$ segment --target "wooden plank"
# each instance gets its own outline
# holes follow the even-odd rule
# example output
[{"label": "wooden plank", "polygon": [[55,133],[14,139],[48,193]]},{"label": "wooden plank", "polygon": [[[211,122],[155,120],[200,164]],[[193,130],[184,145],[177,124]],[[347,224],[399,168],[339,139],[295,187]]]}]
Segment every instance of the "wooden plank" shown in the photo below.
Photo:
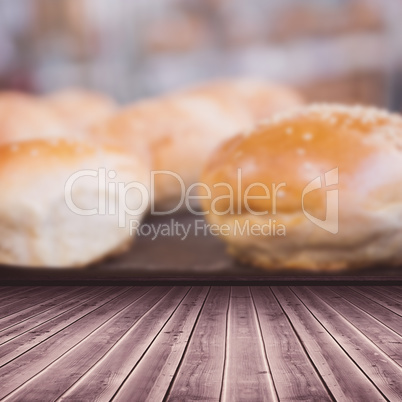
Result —
[{"label": "wooden plank", "polygon": [[7,316],[0,319],[0,332],[10,327],[36,315],[42,313],[48,309],[62,303],[80,293],[85,292],[85,288],[81,287],[71,287],[71,288],[62,293],[59,294],[52,298],[45,300],[38,304],[35,304],[31,307]]},{"label": "wooden plank", "polygon": [[62,292],[68,287],[41,287],[37,288],[33,288],[24,293],[20,298],[12,299],[12,301],[8,300],[5,302],[1,303],[0,310],[0,318],[6,317],[19,311],[21,311],[56,295],[60,292]]},{"label": "wooden plank", "polygon": [[108,354],[107,354],[86,374],[69,390],[59,399],[62,401],[107,401],[111,400],[113,396],[149,347],[188,291],[189,287],[179,287],[174,287],[174,288],[139,320]]},{"label": "wooden plank", "polygon": [[363,286],[355,287],[354,286],[349,288],[360,294],[381,305],[386,308],[387,308],[400,316],[402,315],[402,302],[399,302],[381,293],[377,292],[376,287],[361,287]]},{"label": "wooden plank", "polygon": [[324,302],[306,287],[293,287],[292,290],[321,324],[326,329],[342,348],[376,386],[387,399],[395,401],[402,397],[402,368],[392,360],[334,309]]},{"label": "wooden plank", "polygon": [[312,315],[291,290],[286,287],[273,287],[272,289],[277,299],[291,322],[311,360],[315,366],[319,371],[321,377],[324,381],[335,400],[345,401],[364,402],[384,401],[385,399],[377,389],[354,363],[322,326]]},{"label": "wooden plank", "polygon": [[377,292],[387,296],[391,298],[400,303],[402,303],[402,290],[389,286],[374,286],[376,287],[371,287]]},{"label": "wooden plank", "polygon": [[316,294],[327,303],[335,309],[345,318],[374,343],[387,355],[401,366],[402,366],[402,356],[401,354],[402,338],[393,331],[370,315],[337,294],[331,290],[331,287],[310,287],[310,290]]},{"label": "wooden plank", "polygon": [[152,344],[142,360],[138,364],[114,397],[113,401],[158,401],[163,399],[167,391],[184,351],[201,308],[204,302],[209,289],[206,287],[194,287],[190,291]]},{"label": "wooden plank", "polygon": [[55,361],[45,369],[7,397],[7,401],[22,401],[27,400],[32,401],[43,402],[47,400],[53,400],[57,398],[69,388],[113,347],[129,329],[161,299],[172,288],[162,287],[156,287],[130,304],[113,317],[99,327],[85,339],[69,350],[67,354]]},{"label": "wooden plank", "polygon": [[[237,287],[233,290],[243,296],[231,301],[231,313],[227,326],[233,329],[233,319],[238,321],[236,333],[229,329],[225,348],[227,296],[220,303],[217,288],[212,288],[206,299],[197,301],[199,307],[192,324],[182,334],[176,320],[178,311],[185,315],[180,301],[188,289],[175,288],[154,305],[147,308],[144,304],[141,318],[133,303],[140,302],[138,298],[120,310],[114,305],[115,313],[105,319],[109,312],[108,308],[94,320],[85,318],[106,303],[103,299],[104,294],[110,301],[128,296],[119,296],[106,288],[102,296],[96,291],[91,294],[77,293],[77,299],[67,294],[54,293],[36,298],[38,305],[31,305],[6,317],[14,323],[0,334],[19,327],[21,332],[9,333],[13,338],[0,347],[0,363],[9,363],[0,369],[0,398],[4,387],[14,390],[6,400],[53,400],[66,391],[60,399],[74,401],[111,400],[117,392],[117,400],[136,400],[137,390],[143,396],[150,391],[149,400],[206,400],[229,399],[223,390],[219,396],[223,373],[222,367],[226,353],[225,377],[228,369],[230,340],[243,337],[243,351],[231,345],[231,350],[237,357],[237,361],[247,360],[255,367],[254,349],[260,349],[260,359],[265,360],[266,372],[255,375],[269,378],[265,382],[272,393],[272,399],[289,400],[306,399],[328,400],[329,395],[312,367],[316,366],[331,394],[339,400],[385,400],[400,400],[398,378],[394,376],[401,370],[402,358],[400,351],[402,337],[389,327],[381,308],[400,318],[391,308],[400,308],[396,298],[383,293],[389,288],[375,287],[372,295],[369,288],[342,289],[360,300],[367,310],[327,288],[293,289],[306,305],[296,306],[298,298],[285,302],[285,307],[278,302],[286,290],[280,289],[280,294],[266,293],[267,289],[262,287],[251,289],[251,304],[244,295],[245,288]],[[333,379],[336,363],[345,371],[344,377],[351,376],[350,383],[365,390],[360,397],[349,392],[349,384],[337,391],[338,395],[328,386],[328,382],[336,385],[339,378]],[[259,340],[243,334],[242,330],[249,330],[243,322],[254,315],[252,334],[257,333]],[[350,365],[355,367],[368,385],[353,373]],[[155,384],[142,384],[148,377],[148,369]],[[328,363],[323,355],[324,348],[333,361]],[[65,335],[58,335],[74,325],[75,329]],[[382,393],[373,393],[373,381]],[[318,324],[305,323],[307,315]],[[297,318],[291,318],[286,309],[294,311]],[[238,367],[238,372],[248,373],[248,368]],[[283,307],[292,322],[280,311]],[[179,337],[179,346],[175,346],[175,335]],[[174,323],[173,333],[165,334]],[[303,306],[307,312],[298,316]],[[398,295],[398,288],[392,287],[393,291]],[[343,353],[344,360],[341,365],[340,357]],[[311,356],[312,364],[304,350]],[[314,387],[318,377],[318,388]],[[208,319],[216,314],[215,320]],[[8,321],[0,319],[0,324]],[[95,306],[89,300],[96,301]],[[315,343],[308,337],[314,337]]]},{"label": "wooden plank", "polygon": [[177,373],[167,398],[170,401],[183,401],[198,400],[219,401],[222,386],[225,357],[225,347],[227,316],[230,287],[212,287],[200,315],[192,336],[188,347]]},{"label": "wooden plank", "polygon": [[0,303],[2,306],[9,303],[11,299],[18,300],[22,297],[25,292],[31,291],[34,289],[38,289],[37,287],[33,286],[24,286],[26,287],[20,286],[16,287],[12,286],[6,286],[1,288],[0,295]]},{"label": "wooden plank", "polygon": [[255,305],[267,356],[275,387],[280,401],[300,401],[305,400],[328,401],[332,400],[315,369],[308,357],[294,331],[269,287],[252,287],[251,290]]},{"label": "wooden plank", "polygon": [[331,287],[331,291],[332,290],[337,293],[358,307],[374,317],[379,321],[390,328],[394,331],[399,335],[402,335],[402,322],[401,317],[396,314],[388,309],[366,298],[361,297],[361,295],[348,291],[348,289],[344,287]]},{"label": "wooden plank", "polygon": [[[38,314],[28,318],[16,324],[10,326],[0,331],[0,345],[6,343],[30,330],[32,332],[34,328],[44,324],[52,319],[53,324],[56,324],[56,318],[61,315],[66,313],[66,312],[75,308],[83,303],[88,301],[106,292],[113,293],[113,289],[105,287],[100,287],[98,288],[91,288],[83,293],[76,295],[71,299],[66,301],[61,305],[57,305]],[[43,333],[47,331],[39,331]],[[22,314],[20,312],[15,314]],[[51,328],[54,330],[55,326]]]},{"label": "wooden plank", "polygon": [[1,304],[0,311],[1,315],[7,312],[7,306],[11,307],[18,303],[25,302],[34,297],[38,297],[41,294],[50,290],[54,291],[56,289],[61,288],[54,286],[37,286],[39,287],[32,286],[28,286],[21,292],[19,292],[20,287],[9,287],[10,291],[7,297],[2,300],[0,306]]},{"label": "wooden plank", "polygon": [[124,289],[119,288],[115,289],[111,289],[105,293],[99,295],[93,299],[86,300],[80,304],[78,304],[72,309],[60,315],[53,317],[42,324],[26,332],[3,343],[0,347],[0,367],[31,349],[42,342],[80,319],[95,310],[109,301],[114,299],[129,289],[128,287]]},{"label": "wooden plank", "polygon": [[55,334],[22,355],[0,368],[0,382],[2,386],[0,390],[0,398],[4,397],[22,385],[27,381],[69,350],[107,321],[137,299],[147,292],[149,288],[140,287],[142,288],[133,288],[126,292],[121,293],[116,297],[87,314],[64,329]]},{"label": "wooden plank", "polygon": [[256,315],[254,304],[248,287],[232,287],[228,315],[228,322],[226,356],[222,394],[222,401],[277,401],[277,396],[273,384],[266,357],[263,343]]}]

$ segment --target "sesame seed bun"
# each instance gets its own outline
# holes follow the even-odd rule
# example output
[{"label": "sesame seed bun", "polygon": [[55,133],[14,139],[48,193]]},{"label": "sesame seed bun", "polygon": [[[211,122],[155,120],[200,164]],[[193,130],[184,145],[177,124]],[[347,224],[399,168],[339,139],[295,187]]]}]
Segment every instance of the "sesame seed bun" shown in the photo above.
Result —
[{"label": "sesame seed bun", "polygon": [[[203,199],[202,206],[210,223],[228,224],[232,229],[246,222],[260,227],[271,223],[284,228],[285,234],[277,235],[234,233],[224,237],[232,254],[242,261],[269,269],[280,269],[285,268],[321,271],[334,271],[383,263],[399,265],[402,261],[402,251],[400,247],[402,239],[402,118],[379,109],[357,106],[352,107],[340,105],[323,104],[298,108],[266,120],[250,131],[237,136],[224,143],[211,157],[204,170],[201,181],[207,184],[212,191],[211,200]],[[233,189],[233,200],[224,197],[225,189],[215,184],[225,182]],[[241,188],[238,184],[239,168],[241,172]],[[220,202],[212,202],[221,196]]]}]

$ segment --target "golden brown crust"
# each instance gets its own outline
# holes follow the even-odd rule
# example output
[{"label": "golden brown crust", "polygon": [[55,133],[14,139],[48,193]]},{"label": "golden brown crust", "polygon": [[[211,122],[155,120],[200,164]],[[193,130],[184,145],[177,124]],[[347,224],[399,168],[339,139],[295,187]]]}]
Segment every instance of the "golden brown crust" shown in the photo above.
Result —
[{"label": "golden brown crust", "polygon": [[[57,139],[49,141],[38,139],[37,140],[25,141],[17,143],[6,144],[0,146],[0,182],[5,183],[17,175],[21,181],[25,176],[27,181],[32,181],[32,177],[51,170],[66,163],[73,163],[78,160],[85,160],[85,158],[89,158],[95,154],[97,148],[81,142],[73,142],[62,139]],[[23,171],[27,172],[24,176]]]},{"label": "golden brown crust", "polygon": [[[304,187],[313,179],[337,167],[341,176],[340,186],[354,186],[356,175],[363,174],[367,163],[373,161],[381,149],[376,142],[369,140],[371,136],[391,135],[392,131],[399,137],[402,129],[402,118],[372,108],[354,107],[345,107],[337,105],[314,105],[309,107],[297,109],[292,112],[261,122],[251,133],[241,134],[225,143],[214,154],[205,168],[202,181],[211,186],[215,183],[224,182],[230,184],[234,190],[235,207],[239,199],[236,186],[238,169],[242,170],[243,190],[253,183],[262,183],[268,186],[275,184],[286,183],[286,188],[281,195],[281,199],[277,206],[277,211],[289,213],[299,212],[301,208],[301,198]],[[309,207],[313,212],[324,208],[324,193],[317,193],[309,198]],[[250,199],[249,204],[253,210],[262,211],[267,208],[267,200]],[[256,187],[250,195],[263,196],[262,189]],[[223,200],[219,206],[224,212],[229,206]],[[391,140],[391,146],[395,148],[395,143]],[[212,198],[220,195],[216,192]],[[268,205],[272,207],[269,200]]]},{"label": "golden brown crust", "polygon": [[[353,107],[323,104],[299,108],[267,120],[248,133],[239,135],[223,144],[210,159],[204,170],[201,180],[211,189],[211,199],[202,199],[202,208],[208,213],[206,217],[211,223],[226,224],[232,228],[239,222],[252,221],[260,227],[273,220],[286,228],[286,235],[282,237],[235,234],[224,239],[229,243],[231,251],[238,259],[270,269],[281,268],[333,271],[382,263],[402,263],[402,256],[398,244],[402,238],[402,117],[377,109],[358,106]],[[269,197],[257,199],[245,196],[248,187],[255,183],[263,183],[269,191]],[[328,212],[328,191],[336,191],[336,214],[332,215]],[[247,194],[253,196],[266,196],[267,192],[258,186]],[[336,181],[326,183],[326,173],[336,171]],[[319,178],[320,187],[306,191],[308,185]],[[221,197],[228,194],[227,189],[218,183],[227,183],[233,191],[232,197]],[[329,229],[325,222],[337,223],[335,229]],[[284,184],[275,194],[272,188]],[[239,186],[239,168],[241,172],[241,186]]]},{"label": "golden brown crust", "polygon": [[85,170],[86,162],[93,158],[97,158],[99,162],[99,167],[107,167],[102,165],[102,155],[112,154],[127,159],[135,159],[141,161],[145,167],[149,167],[147,155],[142,153],[129,156],[126,151],[112,144],[105,144],[98,146],[93,143],[86,142],[78,140],[69,140],[61,138],[49,140],[37,139],[15,143],[0,145],[0,180],[4,185],[8,181],[12,181],[14,176],[18,176],[19,186],[22,179],[31,182],[35,174],[39,178],[43,175],[55,169],[65,169],[70,165],[76,165],[81,161],[82,167]]}]

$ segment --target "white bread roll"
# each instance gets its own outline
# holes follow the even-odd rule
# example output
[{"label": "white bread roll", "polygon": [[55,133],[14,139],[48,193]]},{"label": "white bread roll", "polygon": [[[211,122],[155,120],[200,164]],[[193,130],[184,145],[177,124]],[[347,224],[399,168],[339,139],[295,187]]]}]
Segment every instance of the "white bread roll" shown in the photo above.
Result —
[{"label": "white bread roll", "polygon": [[[212,193],[211,198],[201,201],[209,223],[228,226],[230,230],[220,235],[228,243],[230,253],[243,262],[269,269],[302,269],[314,271],[336,271],[379,264],[402,265],[402,117],[372,108],[332,105],[311,105],[267,120],[250,132],[233,138],[219,148],[205,167],[201,181],[207,184]],[[215,185],[221,182],[227,183],[233,190],[233,198],[217,198],[226,194],[228,189]],[[241,169],[241,186],[239,186],[238,169]],[[246,230],[254,225],[254,231]]]},{"label": "white bread roll", "polygon": [[[132,211],[142,204],[148,206],[147,199],[142,200],[140,192],[134,189],[128,191],[125,197],[122,190],[118,190],[117,182],[123,186],[137,181],[148,191],[149,166],[143,161],[142,155],[137,156],[133,154],[129,157],[120,151],[106,146],[99,148],[78,141],[52,140],[32,140],[0,146],[0,263],[22,266],[71,267],[85,266],[124,249],[131,244],[129,221],[134,220],[140,221],[146,210],[131,214],[126,213],[126,207]],[[125,206],[115,205],[115,212],[112,207],[114,198],[122,203],[126,197]],[[70,179],[71,191],[65,191]],[[70,178],[78,172],[83,176]],[[86,174],[99,175],[94,177]]]},{"label": "white bread roll", "polygon": [[35,138],[50,139],[60,137],[68,137],[70,134],[66,126],[64,119],[57,113],[40,101],[38,97],[33,96],[16,92],[6,91],[0,93],[0,145],[17,141],[23,141]]},{"label": "white bread roll", "polygon": [[104,94],[93,91],[84,90],[75,88],[66,89],[53,93],[42,98],[49,107],[63,119],[68,127],[74,129],[83,129],[91,125],[99,122],[113,115],[117,109],[117,105],[111,98]]}]

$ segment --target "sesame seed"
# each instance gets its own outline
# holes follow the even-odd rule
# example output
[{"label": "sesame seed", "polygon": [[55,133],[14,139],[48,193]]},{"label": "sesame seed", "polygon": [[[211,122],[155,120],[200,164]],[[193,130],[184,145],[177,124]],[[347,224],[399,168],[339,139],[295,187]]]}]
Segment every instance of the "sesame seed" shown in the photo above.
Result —
[{"label": "sesame seed", "polygon": [[[272,125],[288,125],[284,127],[284,132],[289,135],[293,132],[292,126],[294,122],[301,118],[320,121],[329,125],[335,125],[341,122],[343,126],[348,127],[360,124],[368,127],[367,134],[368,138],[380,137],[377,139],[382,140],[396,142],[400,135],[402,143],[402,118],[399,114],[393,113],[374,107],[369,107],[358,105],[351,106],[349,105],[322,103],[316,103],[309,106],[297,107],[289,111],[278,113],[276,115],[261,122],[259,126],[263,128]],[[311,133],[306,133],[301,137],[306,141],[312,140],[313,136]],[[251,135],[255,134],[257,130],[253,129]]]}]

